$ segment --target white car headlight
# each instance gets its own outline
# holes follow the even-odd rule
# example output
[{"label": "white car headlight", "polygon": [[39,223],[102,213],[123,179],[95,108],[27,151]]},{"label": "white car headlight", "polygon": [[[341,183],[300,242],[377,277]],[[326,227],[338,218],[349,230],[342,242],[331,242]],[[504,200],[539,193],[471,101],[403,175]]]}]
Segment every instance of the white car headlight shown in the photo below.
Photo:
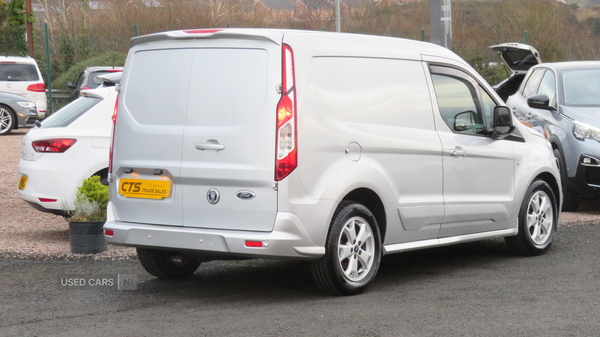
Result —
[{"label": "white car headlight", "polygon": [[28,108],[34,108],[34,110],[36,106],[35,103],[31,102],[17,102],[17,105],[18,103],[21,107]]},{"label": "white car headlight", "polygon": [[600,129],[597,128],[592,126],[574,121],[574,125],[573,130],[574,137],[580,140],[583,140],[587,138],[594,139],[599,142],[600,142]]}]

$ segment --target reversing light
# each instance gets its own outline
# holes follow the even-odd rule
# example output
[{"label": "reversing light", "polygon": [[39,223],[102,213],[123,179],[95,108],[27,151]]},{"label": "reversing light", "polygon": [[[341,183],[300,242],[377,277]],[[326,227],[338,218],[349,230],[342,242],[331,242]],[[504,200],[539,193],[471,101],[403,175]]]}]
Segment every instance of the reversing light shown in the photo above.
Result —
[{"label": "reversing light", "polygon": [[60,138],[55,139],[37,140],[32,142],[32,146],[34,150],[39,153],[63,153],[73,146],[77,141],[76,139]]}]

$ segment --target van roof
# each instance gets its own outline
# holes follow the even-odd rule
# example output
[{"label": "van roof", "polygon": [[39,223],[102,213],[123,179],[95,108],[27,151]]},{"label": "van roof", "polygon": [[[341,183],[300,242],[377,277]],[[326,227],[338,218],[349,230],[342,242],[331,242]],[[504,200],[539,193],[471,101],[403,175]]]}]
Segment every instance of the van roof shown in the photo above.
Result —
[{"label": "van roof", "polygon": [[[212,39],[229,39],[233,38],[252,39],[259,39],[269,41],[280,46],[285,39],[301,40],[305,37],[312,47],[320,41],[329,48],[326,49],[345,50],[350,46],[354,51],[357,47],[363,52],[373,48],[372,53],[368,53],[362,56],[368,57],[380,55],[384,57],[415,58],[420,59],[422,55],[433,55],[450,59],[466,64],[462,59],[453,52],[441,46],[431,43],[401,38],[360,34],[302,30],[247,28],[217,28],[213,29],[202,29],[180,30],[162,32],[131,38],[131,48],[140,44],[169,40]],[[385,50],[385,54],[378,54],[377,50]]]}]

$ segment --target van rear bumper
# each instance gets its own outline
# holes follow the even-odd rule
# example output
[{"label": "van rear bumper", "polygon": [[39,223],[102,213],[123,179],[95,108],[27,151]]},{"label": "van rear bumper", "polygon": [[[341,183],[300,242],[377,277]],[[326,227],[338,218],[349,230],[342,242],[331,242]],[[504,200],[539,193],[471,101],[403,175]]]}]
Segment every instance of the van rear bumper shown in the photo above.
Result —
[{"label": "van rear bumper", "polygon": [[[254,232],[215,230],[188,227],[119,222],[109,218],[103,229],[114,231],[112,236],[105,235],[106,242],[116,245],[189,251],[199,254],[205,253],[212,256],[217,255],[246,257],[251,258],[282,258],[305,259],[317,259],[325,254],[325,248],[314,245],[312,241],[296,216],[291,213],[278,213],[273,232]],[[246,247],[246,241],[261,242],[263,247]]]}]

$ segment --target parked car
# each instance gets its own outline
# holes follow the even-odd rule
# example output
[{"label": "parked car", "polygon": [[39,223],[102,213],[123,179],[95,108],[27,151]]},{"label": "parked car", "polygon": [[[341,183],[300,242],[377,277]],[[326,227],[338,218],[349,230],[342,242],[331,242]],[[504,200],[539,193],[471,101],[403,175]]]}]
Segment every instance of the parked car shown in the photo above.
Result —
[{"label": "parked car", "polygon": [[563,211],[576,211],[581,201],[585,199],[600,199],[600,61],[543,63],[531,68],[518,90],[506,102],[517,118],[541,131],[552,145],[555,158],[560,168],[564,196]]},{"label": "parked car", "polygon": [[46,92],[46,88],[43,79],[36,62],[35,59],[28,57],[6,56],[0,56],[0,91],[8,92],[26,97],[36,104],[38,119],[43,120],[46,116],[47,101]]},{"label": "parked car", "polygon": [[503,236],[511,251],[528,256],[545,253],[554,240],[561,202],[559,173],[548,141],[539,133],[518,123],[498,95],[472,67],[446,48],[423,42],[395,38],[339,33],[254,29],[213,29],[165,32],[133,38],[118,101],[109,168],[110,199],[104,231],[108,243],[136,247],[141,264],[150,274],[164,279],[191,276],[203,261],[237,258],[307,259],[316,282],[326,293],[351,295],[364,291],[374,279],[384,254]]},{"label": "parked car", "polygon": [[498,53],[511,72],[511,75],[507,78],[493,87],[500,97],[506,102],[509,96],[513,94],[517,91],[529,69],[533,66],[542,62],[538,51],[533,47],[525,44],[517,43],[505,43],[488,47]]},{"label": "parked car", "polygon": [[7,135],[14,129],[30,127],[33,127],[38,119],[38,115],[35,103],[25,97],[18,95],[4,92],[0,92],[0,135]]},{"label": "parked car", "polygon": [[69,96],[70,102],[78,98],[80,94],[81,90],[85,90],[92,89],[96,88],[102,84],[102,80],[97,77],[109,73],[118,72],[122,72],[123,67],[107,66],[95,66],[93,67],[89,67],[83,70],[80,74],[78,78],[75,83],[69,82],[65,85],[71,90]]},{"label": "parked car", "polygon": [[54,113],[28,132],[23,141],[22,150],[23,154],[18,166],[18,173],[20,174],[19,195],[34,208],[46,212],[58,214],[74,210],[73,202],[77,189],[86,178],[98,175],[105,184],[107,178],[108,156],[111,132],[111,117],[114,111],[117,94],[113,83],[120,81],[120,73],[117,79],[113,79],[104,86],[94,89],[82,91],[81,97]]}]

